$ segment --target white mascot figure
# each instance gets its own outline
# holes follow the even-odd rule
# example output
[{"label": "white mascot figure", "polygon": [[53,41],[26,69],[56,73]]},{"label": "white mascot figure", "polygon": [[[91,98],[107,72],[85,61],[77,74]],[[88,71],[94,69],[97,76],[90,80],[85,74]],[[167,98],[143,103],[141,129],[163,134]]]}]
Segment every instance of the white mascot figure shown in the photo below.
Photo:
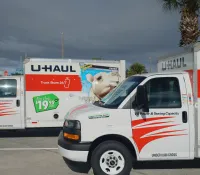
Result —
[{"label": "white mascot figure", "polygon": [[95,101],[99,101],[100,100],[112,90],[117,86],[119,82],[120,76],[118,72],[112,72],[108,73],[104,72],[101,72],[93,76],[91,74],[87,74],[86,77],[89,82],[90,82],[92,86],[91,85],[90,93],[89,97]]}]

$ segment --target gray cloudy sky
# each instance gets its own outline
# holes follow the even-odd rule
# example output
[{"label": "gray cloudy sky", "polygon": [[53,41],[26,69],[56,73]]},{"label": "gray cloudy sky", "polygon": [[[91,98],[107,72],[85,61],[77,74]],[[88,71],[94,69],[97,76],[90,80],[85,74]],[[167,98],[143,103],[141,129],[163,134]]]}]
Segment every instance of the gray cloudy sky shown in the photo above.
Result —
[{"label": "gray cloudy sky", "polygon": [[[125,59],[128,64],[138,61],[149,67],[148,56],[154,59],[158,56],[177,50],[179,39],[178,23],[180,18],[178,13],[170,13],[163,12],[162,5],[158,0],[33,0],[0,0],[0,69],[6,69],[11,70],[19,66],[20,56],[24,56],[25,51],[30,57],[47,57],[56,58],[61,57],[61,32],[64,32],[65,42],[65,57],[89,59],[93,57],[102,57],[106,59]],[[153,67],[155,70],[155,61]]]}]

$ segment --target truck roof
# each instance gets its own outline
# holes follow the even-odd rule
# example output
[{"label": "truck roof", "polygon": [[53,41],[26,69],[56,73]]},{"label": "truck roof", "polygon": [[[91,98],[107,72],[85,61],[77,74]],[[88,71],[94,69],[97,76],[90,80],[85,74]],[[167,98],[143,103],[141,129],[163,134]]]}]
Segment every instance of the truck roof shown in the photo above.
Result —
[{"label": "truck roof", "polygon": [[26,58],[24,61],[24,63],[33,62],[52,62],[50,61],[55,62],[70,62],[68,63],[73,62],[84,62],[99,63],[119,63],[121,61],[126,61],[124,60],[100,60],[84,59],[68,58],[60,59],[62,58],[42,58],[32,57],[30,58]]},{"label": "truck roof", "polygon": [[192,50],[184,50],[182,51],[171,53],[166,54],[162,56],[157,57],[157,60],[158,62],[163,61],[170,58],[178,57],[188,54],[192,54],[193,53]]},{"label": "truck roof", "polygon": [[0,78],[7,79],[9,79],[22,77],[25,75],[10,75],[8,76],[0,76]]},{"label": "truck roof", "polygon": [[135,76],[143,76],[148,77],[158,75],[165,75],[178,74],[188,74],[188,73],[184,71],[179,71],[175,72],[171,71],[173,72],[169,71],[167,72],[159,72],[147,73],[132,75]]}]

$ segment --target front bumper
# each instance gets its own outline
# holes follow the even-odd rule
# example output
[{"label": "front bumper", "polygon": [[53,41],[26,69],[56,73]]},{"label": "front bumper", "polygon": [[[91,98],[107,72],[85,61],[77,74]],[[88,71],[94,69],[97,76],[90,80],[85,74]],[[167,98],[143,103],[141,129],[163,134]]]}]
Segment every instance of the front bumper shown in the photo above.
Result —
[{"label": "front bumper", "polygon": [[91,143],[75,143],[65,140],[63,136],[63,131],[61,131],[58,138],[58,149],[61,156],[66,158],[72,161],[83,162],[87,162],[88,154],[89,154],[89,150]]}]

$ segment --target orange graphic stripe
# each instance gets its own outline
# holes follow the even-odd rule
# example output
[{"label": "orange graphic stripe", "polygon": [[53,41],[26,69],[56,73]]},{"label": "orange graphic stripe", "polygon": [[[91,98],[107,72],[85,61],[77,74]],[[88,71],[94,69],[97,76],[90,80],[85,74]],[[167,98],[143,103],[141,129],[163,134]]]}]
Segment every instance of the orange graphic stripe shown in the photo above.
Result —
[{"label": "orange graphic stripe", "polygon": [[11,108],[1,108],[0,106],[0,111],[7,110],[13,109]]},{"label": "orange graphic stripe", "polygon": [[85,104],[83,105],[82,105],[74,109],[73,109],[69,115],[70,115],[76,111],[79,110],[87,108],[88,106],[89,105]]},{"label": "orange graphic stripe", "polygon": [[174,117],[168,116],[164,117],[160,117],[150,118],[146,118],[137,120],[133,120],[132,122],[132,126],[135,126],[146,122],[158,120],[171,118],[175,118]]},{"label": "orange graphic stripe", "polygon": [[0,105],[11,104],[13,103],[6,102],[2,103],[1,101]]},{"label": "orange graphic stripe", "polygon": [[197,85],[198,87],[197,89],[198,93],[197,91],[198,97],[199,99],[200,97],[200,69],[198,70],[197,71]]},{"label": "orange graphic stripe", "polygon": [[170,123],[174,121],[167,121],[165,122],[160,122],[148,123],[141,126],[141,127],[146,126],[154,125],[161,124]]},{"label": "orange graphic stripe", "polygon": [[12,110],[14,109],[9,106],[13,103],[6,102],[4,103],[0,103],[0,117],[9,116],[17,114],[16,111],[17,110]]},{"label": "orange graphic stripe", "polygon": [[4,116],[8,116],[18,114],[16,113],[0,113],[0,117]]},{"label": "orange graphic stripe", "polygon": [[151,134],[154,135],[163,134],[167,134],[173,132],[185,131],[187,129],[182,129],[184,130],[175,130],[165,131],[159,132],[155,134]]},{"label": "orange graphic stripe", "polygon": [[138,148],[138,149],[140,153],[143,148],[145,146],[149,143],[155,140],[163,138],[175,136],[180,136],[185,135],[187,134],[170,134],[172,135],[168,134],[170,135],[165,135],[155,136],[151,136],[144,138],[134,138],[136,141]]},{"label": "orange graphic stripe", "polygon": [[[174,126],[178,126],[175,124],[169,124],[167,126],[168,121],[164,122],[157,122],[151,123],[144,125],[141,126],[141,128],[133,128],[132,131],[132,136],[138,148],[139,152],[141,152],[141,151],[146,145],[155,140],[168,137],[185,135],[187,134],[170,134],[168,133],[174,132],[181,131],[183,130],[172,130],[159,132],[153,135],[147,136],[145,136],[145,135],[155,131],[160,130],[165,128],[169,128]],[[156,118],[141,119],[133,121],[132,122],[132,127],[135,127],[143,123],[150,121],[154,121],[171,118],[175,118],[173,117],[154,117]],[[159,124],[163,124],[165,123],[167,125],[155,126],[151,126],[149,125]],[[156,135],[158,134],[168,134],[166,135]],[[144,126],[146,127],[143,127]]]}]

